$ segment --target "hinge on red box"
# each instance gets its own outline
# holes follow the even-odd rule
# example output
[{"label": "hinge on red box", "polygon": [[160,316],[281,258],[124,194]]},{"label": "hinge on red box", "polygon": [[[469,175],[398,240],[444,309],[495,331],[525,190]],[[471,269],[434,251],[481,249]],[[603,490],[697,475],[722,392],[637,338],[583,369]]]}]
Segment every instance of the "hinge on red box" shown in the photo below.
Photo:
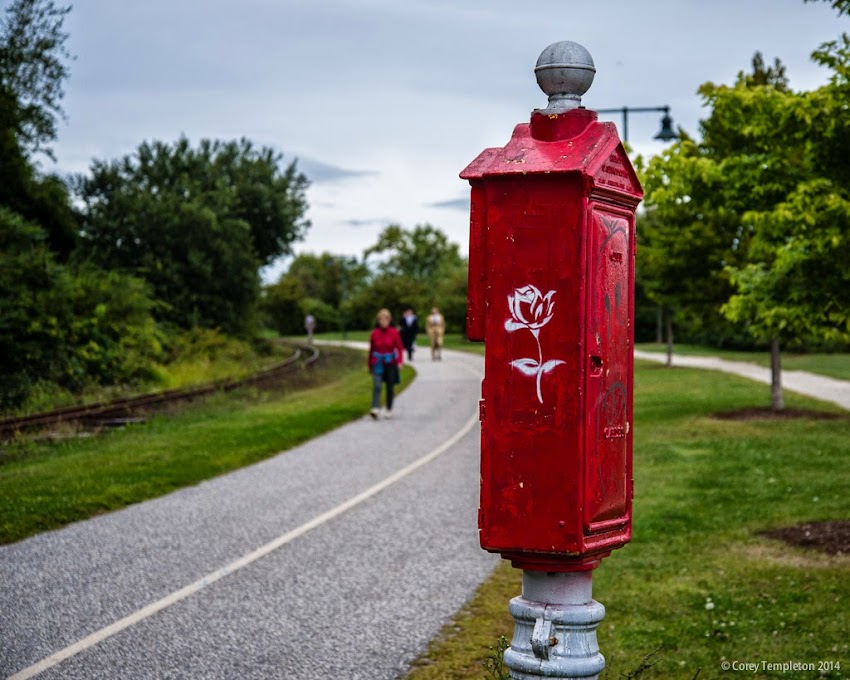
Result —
[{"label": "hinge on red box", "polygon": [[483,422],[485,420],[486,412],[485,400],[479,400],[479,421]]},{"label": "hinge on red box", "polygon": [[483,525],[483,510],[479,507],[478,514],[478,528],[481,529]]}]

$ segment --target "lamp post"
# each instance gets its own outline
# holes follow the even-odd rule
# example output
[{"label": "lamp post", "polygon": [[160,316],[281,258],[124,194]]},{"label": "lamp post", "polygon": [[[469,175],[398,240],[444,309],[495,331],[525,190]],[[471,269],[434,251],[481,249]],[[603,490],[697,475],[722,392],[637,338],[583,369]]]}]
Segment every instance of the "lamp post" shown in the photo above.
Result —
[{"label": "lamp post", "polygon": [[344,304],[347,292],[346,287],[346,256],[339,256],[341,293],[340,294],[340,315],[342,339],[347,340],[346,320],[345,315]]},{"label": "lamp post", "polygon": [[652,138],[664,141],[669,141],[677,138],[678,136],[674,130],[672,119],[669,114],[669,106],[665,105],[664,106],[648,107],[629,107],[625,106],[618,108],[606,108],[594,109],[599,113],[622,113],[623,119],[622,136],[624,141],[628,142],[628,117],[629,113],[638,112],[664,112],[661,121],[661,130]]},{"label": "lamp post", "polygon": [[[667,142],[679,137],[674,130],[672,120],[669,114],[669,106],[665,105],[664,106],[648,107],[629,107],[625,106],[617,108],[596,109],[597,113],[622,113],[623,119],[622,135],[625,142],[628,142],[628,114],[631,112],[664,112],[661,121],[661,130],[652,138]],[[656,340],[659,344],[662,340],[663,309],[661,305],[657,305],[656,334]],[[672,331],[668,328],[668,338],[672,338]],[[670,360],[668,351],[668,366]]]}]

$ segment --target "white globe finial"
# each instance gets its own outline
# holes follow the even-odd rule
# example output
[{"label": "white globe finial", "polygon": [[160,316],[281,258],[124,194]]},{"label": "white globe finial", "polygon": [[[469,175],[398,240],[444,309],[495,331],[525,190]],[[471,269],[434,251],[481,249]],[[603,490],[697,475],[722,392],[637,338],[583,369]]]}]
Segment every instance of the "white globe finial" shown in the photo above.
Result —
[{"label": "white globe finial", "polygon": [[543,50],[534,69],[538,85],[549,97],[549,103],[542,113],[561,113],[580,106],[582,95],[590,88],[596,71],[592,56],[582,45],[571,41],[561,41],[552,44]]}]

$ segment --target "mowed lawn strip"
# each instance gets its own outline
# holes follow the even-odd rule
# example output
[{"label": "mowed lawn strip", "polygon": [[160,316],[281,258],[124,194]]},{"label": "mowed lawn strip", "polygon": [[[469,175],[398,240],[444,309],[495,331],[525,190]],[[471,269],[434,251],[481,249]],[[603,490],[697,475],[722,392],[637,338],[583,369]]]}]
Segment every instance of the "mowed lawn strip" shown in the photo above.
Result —
[{"label": "mowed lawn strip", "polygon": [[[290,386],[279,392],[245,390],[212,396],[201,402],[181,407],[179,414],[154,416],[145,424],[82,439],[77,438],[51,443],[16,443],[0,448],[0,543],[10,543],[36,533],[152,498],[267,458],[365,414],[370,406],[371,384],[362,351],[323,347],[324,360],[288,380]],[[414,378],[413,369],[404,367],[402,389]]]},{"label": "mowed lawn strip", "polygon": [[[605,559],[594,573],[594,596],[608,611],[597,633],[610,678],[630,677],[647,655],[655,665],[639,674],[643,678],[709,678],[723,677],[723,662],[808,663],[816,670],[794,673],[762,666],[757,677],[848,677],[850,673],[850,587],[850,556],[831,556],[798,549],[758,536],[760,530],[811,521],[850,518],[850,465],[850,414],[834,406],[786,393],[787,406],[831,413],[834,419],[732,421],[715,419],[712,415],[762,404],[765,386],[725,374],[637,362],[635,386],[635,475],[634,534],[632,542]],[[504,562],[419,660],[407,680],[486,678],[483,666],[502,635],[510,639],[514,628],[506,603],[521,592],[521,574]]]},{"label": "mowed lawn strip", "polygon": [[[850,380],[850,353],[805,353],[783,352],[781,356],[782,369],[806,371],[842,380]],[[695,345],[677,344],[674,348],[674,363],[676,354],[684,356],[711,356],[733,361],[740,361],[753,363],[766,368],[770,367],[771,358],[768,349],[760,352],[746,351],[723,350]],[[666,346],[655,343],[638,343],[635,349],[662,354],[666,353]]]}]

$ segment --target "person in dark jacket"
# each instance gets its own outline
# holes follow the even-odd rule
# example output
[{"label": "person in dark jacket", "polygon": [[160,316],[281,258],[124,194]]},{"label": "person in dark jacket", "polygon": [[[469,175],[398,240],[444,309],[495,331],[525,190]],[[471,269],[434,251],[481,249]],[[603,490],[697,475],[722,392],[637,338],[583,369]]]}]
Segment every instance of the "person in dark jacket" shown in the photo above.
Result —
[{"label": "person in dark jacket", "polygon": [[419,332],[418,320],[412,309],[407,309],[403,314],[399,327],[399,332],[404,347],[408,354],[408,360],[412,362],[415,346],[416,337]]},{"label": "person in dark jacket", "polygon": [[377,420],[381,414],[380,405],[382,386],[386,384],[386,407],[383,413],[385,418],[391,418],[394,396],[395,385],[400,381],[400,369],[403,363],[404,349],[399,333],[391,324],[391,313],[386,309],[381,309],[377,315],[377,324],[371,334],[368,360],[369,370],[373,379],[372,407],[370,413],[371,417]]}]

